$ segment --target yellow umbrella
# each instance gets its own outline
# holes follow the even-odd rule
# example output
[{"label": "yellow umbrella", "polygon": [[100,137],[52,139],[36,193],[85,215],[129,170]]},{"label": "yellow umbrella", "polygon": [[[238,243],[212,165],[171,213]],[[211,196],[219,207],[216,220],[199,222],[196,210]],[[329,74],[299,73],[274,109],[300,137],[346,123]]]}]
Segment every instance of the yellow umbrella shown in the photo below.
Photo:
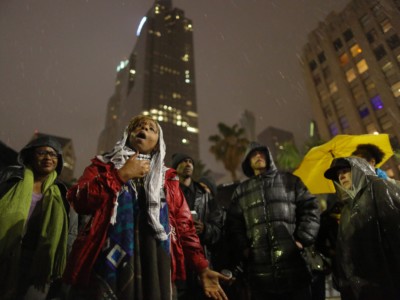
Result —
[{"label": "yellow umbrella", "polygon": [[349,157],[356,149],[357,145],[362,144],[372,144],[378,146],[385,154],[382,160],[377,167],[378,167],[387,161],[393,154],[393,150],[391,146],[388,134],[367,134],[363,135],[337,135],[329,141],[322,145],[311,148],[305,156],[299,167],[293,172],[295,175],[299,176],[312,194],[334,193],[335,189],[332,181],[325,178],[324,173],[330,166],[333,159],[339,157]]}]

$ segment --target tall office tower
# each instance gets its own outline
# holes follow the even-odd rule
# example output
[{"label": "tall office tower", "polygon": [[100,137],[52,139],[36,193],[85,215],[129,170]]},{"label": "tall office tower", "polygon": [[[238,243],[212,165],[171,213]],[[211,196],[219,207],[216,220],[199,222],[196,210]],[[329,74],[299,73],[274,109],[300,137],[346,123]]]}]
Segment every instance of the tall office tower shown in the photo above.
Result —
[{"label": "tall office tower", "polygon": [[166,161],[169,162],[172,154],[176,152],[189,153],[195,160],[199,157],[198,134],[198,120],[195,87],[193,37],[193,28],[191,20],[185,18],[183,11],[177,8],[173,8],[171,0],[157,0],[147,14],[142,20],[137,31],[137,42],[128,60],[121,62],[117,69],[116,85],[114,94],[109,101],[105,128],[101,134],[98,147],[98,153],[111,150],[115,143],[119,138],[132,116],[140,114],[148,115],[159,121],[163,129],[164,137],[167,147]]},{"label": "tall office tower", "polygon": [[251,111],[245,110],[242,114],[239,121],[240,127],[242,127],[245,131],[245,137],[250,141],[255,141],[256,139],[255,129],[256,125],[255,116]]},{"label": "tall office tower", "polygon": [[399,149],[400,133],[400,20],[400,2],[396,0],[379,1],[375,0],[353,0],[339,14],[331,13],[308,37],[308,41],[303,50],[303,61],[306,83],[312,105],[313,113],[321,139],[327,140],[338,134],[388,133],[391,137],[392,146]]}]

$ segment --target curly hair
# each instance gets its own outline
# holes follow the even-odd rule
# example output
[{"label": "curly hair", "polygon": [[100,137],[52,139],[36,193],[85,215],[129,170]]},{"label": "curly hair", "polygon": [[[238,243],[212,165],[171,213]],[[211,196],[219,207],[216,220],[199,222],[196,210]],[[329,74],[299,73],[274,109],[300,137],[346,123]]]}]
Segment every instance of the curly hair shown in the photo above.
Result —
[{"label": "curly hair", "polygon": [[357,156],[359,156],[365,159],[369,162],[373,159],[375,159],[375,163],[378,164],[381,162],[385,154],[379,147],[373,144],[359,144],[356,149],[352,154],[352,155]]},{"label": "curly hair", "polygon": [[154,122],[157,126],[158,127],[159,125],[157,121],[150,116],[146,115],[140,115],[133,117],[130,121],[128,127],[128,132],[130,132],[138,126],[139,126],[142,121],[150,121]]}]

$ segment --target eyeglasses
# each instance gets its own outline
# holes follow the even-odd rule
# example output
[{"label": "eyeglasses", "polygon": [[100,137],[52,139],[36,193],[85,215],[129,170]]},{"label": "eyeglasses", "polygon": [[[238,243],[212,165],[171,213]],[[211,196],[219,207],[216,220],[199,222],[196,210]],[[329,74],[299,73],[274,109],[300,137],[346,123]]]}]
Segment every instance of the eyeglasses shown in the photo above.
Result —
[{"label": "eyeglasses", "polygon": [[56,152],[43,150],[38,150],[34,152],[36,153],[36,154],[39,158],[43,158],[47,155],[49,155],[51,158],[56,159],[58,158],[58,154]]}]

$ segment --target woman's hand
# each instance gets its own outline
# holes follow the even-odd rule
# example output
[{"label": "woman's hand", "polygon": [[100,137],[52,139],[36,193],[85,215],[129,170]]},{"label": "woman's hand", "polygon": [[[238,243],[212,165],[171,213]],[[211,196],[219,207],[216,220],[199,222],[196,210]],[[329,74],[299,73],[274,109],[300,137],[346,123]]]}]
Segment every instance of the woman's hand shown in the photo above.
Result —
[{"label": "woman's hand", "polygon": [[122,181],[126,182],[131,179],[137,178],[141,178],[145,176],[149,173],[150,169],[150,161],[148,160],[138,160],[137,157],[139,153],[137,152],[133,155],[132,155],[118,171],[118,174]]},{"label": "woman's hand", "polygon": [[206,296],[216,300],[226,300],[228,299],[225,293],[219,283],[219,280],[228,281],[230,280],[230,278],[212,270],[208,268],[205,268],[199,275],[200,279],[204,292]]}]

